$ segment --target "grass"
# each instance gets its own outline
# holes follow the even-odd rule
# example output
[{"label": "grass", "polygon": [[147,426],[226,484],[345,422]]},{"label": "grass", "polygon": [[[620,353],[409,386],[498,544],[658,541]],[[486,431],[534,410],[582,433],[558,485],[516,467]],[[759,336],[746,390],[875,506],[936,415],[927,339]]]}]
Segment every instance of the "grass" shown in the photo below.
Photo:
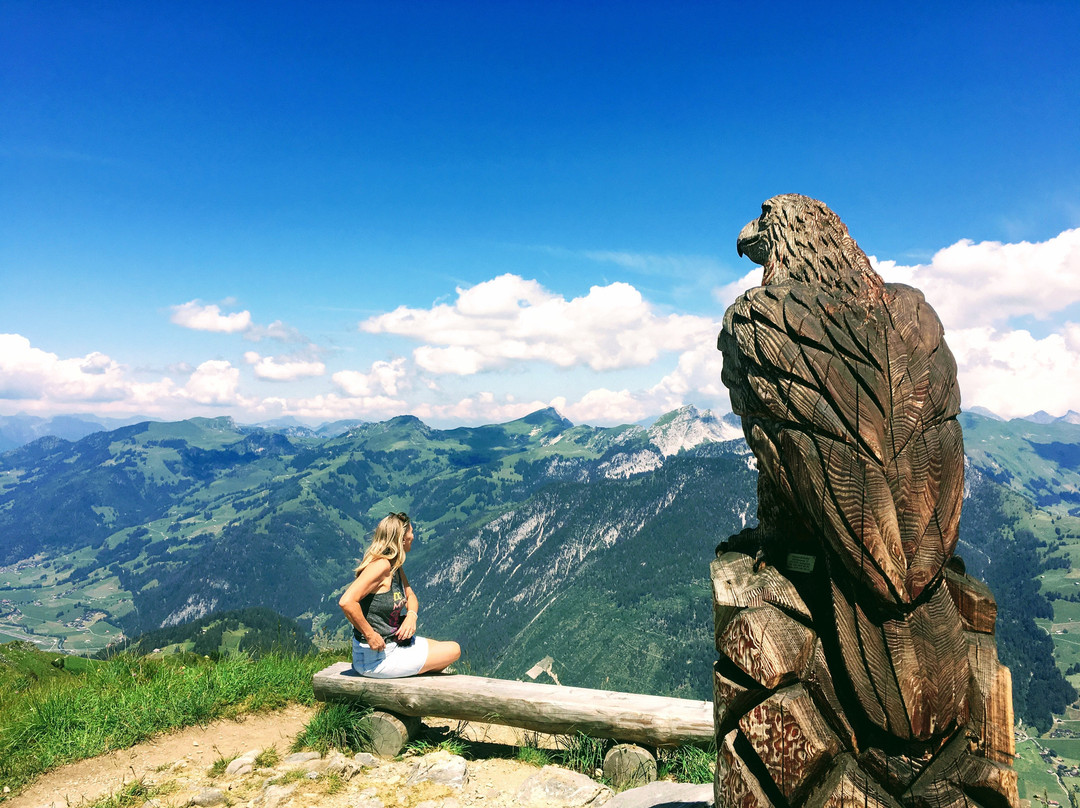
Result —
[{"label": "grass", "polygon": [[458,737],[449,737],[434,743],[423,739],[415,740],[406,745],[406,751],[419,755],[425,755],[437,751],[445,751],[451,754],[463,757],[470,755],[470,745],[465,739]]},{"label": "grass", "polygon": [[324,786],[324,793],[331,795],[341,792],[345,787],[345,781],[338,773],[329,773],[324,775],[320,778],[323,782]]},{"label": "grass", "polygon": [[703,748],[687,745],[668,749],[657,750],[657,779],[672,779],[683,783],[708,784],[713,782],[717,755],[715,747]]},{"label": "grass", "polygon": [[[1056,800],[1064,805],[1068,805],[1067,795],[1062,791],[1055,775],[1046,770],[1051,767],[1039,757],[1036,744],[1030,740],[1017,742],[1018,757],[1013,764],[1018,776],[1019,795],[1021,799],[1032,800],[1033,807],[1037,803],[1041,805],[1044,793],[1052,800]],[[1048,741],[1039,741],[1047,745]]]},{"label": "grass", "polygon": [[254,759],[254,764],[256,768],[271,768],[277,765],[281,760],[281,756],[276,747],[272,746],[261,751]]},{"label": "grass", "polygon": [[[3,804],[39,775],[64,764],[131,746],[165,732],[251,712],[267,712],[293,703],[312,704],[311,678],[314,672],[343,657],[341,651],[304,656],[268,655],[256,660],[244,655],[229,656],[216,661],[189,654],[145,658],[125,653],[75,671],[55,671],[70,675],[44,676],[26,689],[6,692],[0,716],[0,780],[12,790],[0,797]],[[293,743],[293,750],[311,749],[323,754],[335,748],[348,752],[362,751],[369,743],[363,720],[369,709],[345,704],[324,704]],[[549,751],[527,741],[513,753],[519,761],[539,766],[555,763],[595,777],[612,742],[579,735],[562,737],[558,748]],[[712,756],[701,750],[686,748],[661,754],[659,774],[690,782],[710,782]],[[459,732],[436,742],[418,741],[409,747],[419,755],[438,749],[466,757],[474,753],[471,745]],[[150,788],[137,780],[94,808],[123,808],[148,801],[143,792]],[[281,761],[281,753],[274,746],[261,751],[254,764],[269,769]],[[219,755],[211,767],[211,776],[221,776],[232,759]]]},{"label": "grass", "polygon": [[551,754],[546,750],[530,745],[525,745],[517,748],[516,760],[523,763],[541,768],[552,763],[553,761]]},{"label": "grass", "polygon": [[88,808],[140,808],[154,798],[168,793],[171,789],[169,785],[162,786],[148,785],[141,779],[137,779],[124,786],[120,791],[89,804]]},{"label": "grass", "polygon": [[277,785],[285,785],[307,779],[307,772],[302,769],[294,769],[286,772],[278,778],[275,778],[272,782]]},{"label": "grass", "polygon": [[0,779],[15,792],[39,775],[65,763],[132,746],[163,732],[245,713],[275,710],[292,703],[313,704],[311,681],[313,673],[342,656],[336,653],[305,656],[268,655],[256,660],[240,655],[215,662],[191,655],[154,658],[121,654],[86,670],[82,675],[50,681],[7,699],[0,715]]},{"label": "grass", "polygon": [[[515,759],[523,763],[539,767],[555,763],[592,777],[602,768],[605,755],[613,745],[614,741],[591,738],[580,733],[574,736],[563,736],[558,739],[558,749],[552,750],[540,748],[535,739],[526,734],[524,744],[517,747]],[[716,754],[715,748],[703,748],[690,745],[657,750],[657,778],[674,780],[685,783],[708,784],[714,781]]]},{"label": "grass", "polygon": [[291,748],[294,752],[308,749],[324,754],[333,749],[349,752],[357,752],[366,749],[371,741],[365,720],[371,712],[370,708],[341,703],[328,703],[320,706],[315,714],[294,741]]},{"label": "grass", "polygon": [[597,771],[602,769],[604,756],[608,748],[613,745],[612,741],[594,738],[580,733],[570,736],[564,736],[555,755],[556,761],[564,767],[591,777],[595,776]]},{"label": "grass", "polygon": [[219,755],[211,766],[208,773],[211,778],[217,778],[224,775],[229,765],[238,755],[226,756]]}]

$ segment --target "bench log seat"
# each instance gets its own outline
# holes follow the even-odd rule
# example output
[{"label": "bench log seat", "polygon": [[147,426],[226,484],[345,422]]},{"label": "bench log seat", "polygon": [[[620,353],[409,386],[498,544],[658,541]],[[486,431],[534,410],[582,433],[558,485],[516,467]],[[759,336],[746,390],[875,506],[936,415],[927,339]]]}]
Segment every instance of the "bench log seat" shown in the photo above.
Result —
[{"label": "bench log seat", "polygon": [[657,747],[668,747],[686,744],[706,745],[714,741],[713,706],[711,702],[453,674],[433,674],[397,679],[373,679],[357,675],[348,662],[338,662],[313,675],[314,697],[321,701],[358,701],[369,706],[403,716],[434,717],[506,725],[549,734],[582,734]]}]

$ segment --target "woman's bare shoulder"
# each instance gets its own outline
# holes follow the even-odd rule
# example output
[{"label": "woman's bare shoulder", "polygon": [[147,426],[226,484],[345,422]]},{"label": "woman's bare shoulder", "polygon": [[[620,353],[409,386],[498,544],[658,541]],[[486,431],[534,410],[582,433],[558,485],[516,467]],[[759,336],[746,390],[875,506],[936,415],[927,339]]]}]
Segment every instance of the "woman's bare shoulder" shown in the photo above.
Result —
[{"label": "woman's bare shoulder", "polygon": [[369,564],[364,567],[364,571],[370,570],[372,574],[383,575],[390,571],[391,567],[391,563],[388,559],[380,557],[372,560]]}]

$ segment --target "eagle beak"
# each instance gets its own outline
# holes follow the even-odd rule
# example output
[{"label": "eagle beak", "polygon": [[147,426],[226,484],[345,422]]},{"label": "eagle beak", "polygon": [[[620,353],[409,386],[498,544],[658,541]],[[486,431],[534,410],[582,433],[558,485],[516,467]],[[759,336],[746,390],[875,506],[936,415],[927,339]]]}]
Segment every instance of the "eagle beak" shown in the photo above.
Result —
[{"label": "eagle beak", "polygon": [[763,263],[755,255],[754,247],[759,238],[758,220],[755,219],[747,224],[741,231],[737,240],[737,252],[740,257],[746,256],[756,263]]}]

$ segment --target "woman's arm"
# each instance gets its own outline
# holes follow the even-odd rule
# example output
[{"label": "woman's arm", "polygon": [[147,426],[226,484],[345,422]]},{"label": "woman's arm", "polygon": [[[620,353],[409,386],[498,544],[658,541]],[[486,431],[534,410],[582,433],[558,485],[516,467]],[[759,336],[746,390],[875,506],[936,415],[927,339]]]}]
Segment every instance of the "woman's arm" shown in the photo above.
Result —
[{"label": "woman's arm", "polygon": [[405,575],[403,569],[399,570],[402,579],[407,605],[408,613],[396,633],[397,639],[406,640],[415,635],[418,618],[418,600]]},{"label": "woman's arm", "polygon": [[379,583],[386,575],[390,568],[390,562],[385,559],[378,559],[367,565],[347,588],[339,600],[339,605],[350,624],[362,634],[372,650],[379,651],[385,649],[385,640],[374,630],[366,619],[360,605],[361,600],[376,589]]}]

